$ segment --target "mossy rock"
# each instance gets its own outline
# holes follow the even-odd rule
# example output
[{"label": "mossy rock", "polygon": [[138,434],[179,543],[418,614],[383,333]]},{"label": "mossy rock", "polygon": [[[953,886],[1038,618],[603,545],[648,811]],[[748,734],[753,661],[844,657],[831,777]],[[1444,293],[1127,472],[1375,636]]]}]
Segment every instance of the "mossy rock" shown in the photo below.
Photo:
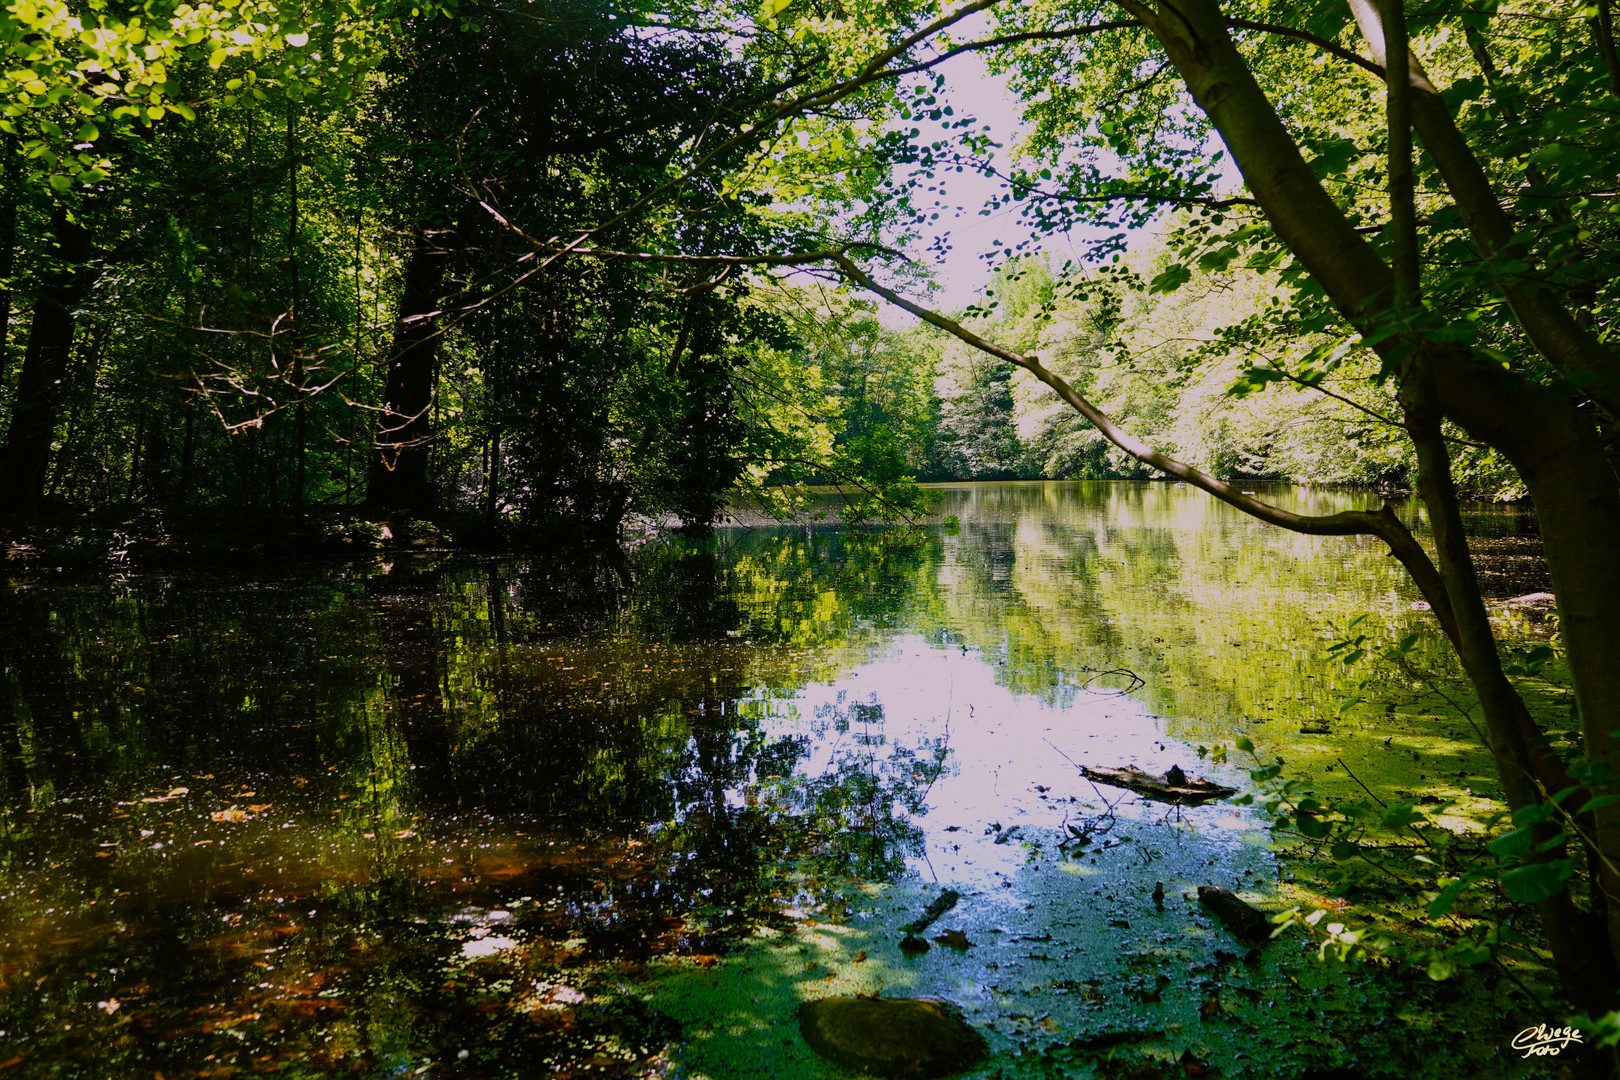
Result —
[{"label": "mossy rock", "polygon": [[905,1078],[943,1077],[972,1068],[988,1057],[988,1048],[982,1035],[967,1023],[950,1003],[929,999],[854,997],[828,997],[803,1003],[799,1010],[800,1030],[808,1044],[823,1057],[844,1067],[884,1077]]}]

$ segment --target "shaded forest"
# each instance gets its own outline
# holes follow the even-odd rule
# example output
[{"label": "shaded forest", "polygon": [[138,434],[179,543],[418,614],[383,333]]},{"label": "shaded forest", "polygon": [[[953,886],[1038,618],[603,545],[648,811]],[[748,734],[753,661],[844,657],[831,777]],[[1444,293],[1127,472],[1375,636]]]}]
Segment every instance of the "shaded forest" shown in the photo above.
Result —
[{"label": "shaded forest", "polygon": [[[839,484],[855,494],[848,517],[909,518],[927,507],[912,481],[1151,476],[1030,379],[926,324],[898,330],[836,280],[762,274],[779,252],[818,251],[856,219],[809,212],[816,199],[876,205],[938,166],[895,130],[865,150],[855,171],[825,144],[894,104],[886,86],[834,100],[797,161],[765,124],[782,96],[818,76],[799,53],[761,34],[740,49],[721,16],[547,0],[374,21],[375,40],[357,50],[355,21],[285,38],[281,52],[178,44],[155,108],[81,106],[77,132],[34,111],[8,126],[0,200],[2,484],[0,503],[13,529],[135,511],[290,517],[337,510],[453,521],[464,538],[574,530],[616,536],[628,516],[707,530],[731,499],[790,513],[795,484]],[[1405,485],[1413,467],[1377,386],[1348,403],[1302,390],[1258,407],[1227,392],[1246,364],[1219,339],[1182,333],[1212,314],[1261,316],[1285,288],[1280,279],[1213,269],[1175,298],[1146,288],[1172,259],[1170,232],[1191,222],[1184,214],[1133,247],[1123,272],[1082,294],[1043,255],[1005,261],[962,319],[1061,358],[1110,412],[1169,450],[1224,476]],[[1518,483],[1489,453],[1467,459],[1478,489],[1513,494]],[[564,240],[594,257],[561,259],[545,245]],[[916,107],[940,115],[925,83]]]}]

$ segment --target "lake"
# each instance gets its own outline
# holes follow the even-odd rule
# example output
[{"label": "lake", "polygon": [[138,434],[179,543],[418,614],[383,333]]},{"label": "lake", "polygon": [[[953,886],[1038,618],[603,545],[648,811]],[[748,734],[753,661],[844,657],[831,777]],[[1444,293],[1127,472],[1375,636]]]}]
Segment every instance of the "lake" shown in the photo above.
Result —
[{"label": "lake", "polygon": [[[1442,643],[1397,564],[1366,538],[1307,538],[1260,525],[1192,489],[1166,483],[1033,483],[940,485],[948,524],[911,531],[793,527],[721,530],[712,541],[655,538],[625,552],[501,558],[441,553],[152,569],[11,571],[0,616],[0,1077],[844,1076],[799,1040],[793,1008],[812,997],[864,992],[948,998],[991,1040],[989,1076],[1332,1075],[1379,1061],[1395,1075],[1458,1075],[1457,1057],[1483,1075],[1510,1075],[1512,1032],[1551,1018],[1487,980],[1470,989],[1316,962],[1314,948],[1286,938],[1251,956],[1195,902],[1196,886],[1218,884],[1273,910],[1305,901],[1255,811],[1221,802],[1177,809],[1084,779],[1079,765],[1134,766],[1249,784],[1232,742],[1243,735],[1330,794],[1367,782],[1485,805],[1492,768],[1467,720],[1410,673],[1328,657],[1328,646],[1359,615],[1372,650],[1419,632],[1413,661],[1450,678]],[[1493,597],[1546,588],[1528,515],[1482,505],[1469,516]],[[1289,509],[1318,513],[1378,505],[1373,493],[1250,485]],[[907,953],[901,929],[949,891],[960,896]]]}]

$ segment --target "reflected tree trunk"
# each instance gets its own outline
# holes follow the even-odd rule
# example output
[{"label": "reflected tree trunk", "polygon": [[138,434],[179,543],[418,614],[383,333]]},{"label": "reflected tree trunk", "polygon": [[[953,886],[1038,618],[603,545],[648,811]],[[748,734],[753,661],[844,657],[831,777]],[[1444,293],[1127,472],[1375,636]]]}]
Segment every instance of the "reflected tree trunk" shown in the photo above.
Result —
[{"label": "reflected tree trunk", "polygon": [[430,600],[439,575],[433,572],[414,573],[396,568],[394,572],[378,580],[377,619],[387,666],[388,694],[410,766],[413,781],[423,802],[432,807],[453,807],[460,804],[449,736],[449,720],[443,698],[445,666],[444,643],[434,629]]}]

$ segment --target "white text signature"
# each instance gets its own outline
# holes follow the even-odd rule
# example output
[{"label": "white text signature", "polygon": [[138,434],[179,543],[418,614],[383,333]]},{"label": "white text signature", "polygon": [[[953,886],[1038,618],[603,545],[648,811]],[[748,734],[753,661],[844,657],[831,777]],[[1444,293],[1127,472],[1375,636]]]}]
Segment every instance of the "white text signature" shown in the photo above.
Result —
[{"label": "white text signature", "polygon": [[1540,1056],[1556,1056],[1570,1043],[1580,1043],[1584,1040],[1579,1032],[1569,1027],[1549,1028],[1542,1023],[1533,1027],[1525,1029],[1515,1036],[1511,1043],[1512,1049],[1524,1051],[1523,1057]]}]

